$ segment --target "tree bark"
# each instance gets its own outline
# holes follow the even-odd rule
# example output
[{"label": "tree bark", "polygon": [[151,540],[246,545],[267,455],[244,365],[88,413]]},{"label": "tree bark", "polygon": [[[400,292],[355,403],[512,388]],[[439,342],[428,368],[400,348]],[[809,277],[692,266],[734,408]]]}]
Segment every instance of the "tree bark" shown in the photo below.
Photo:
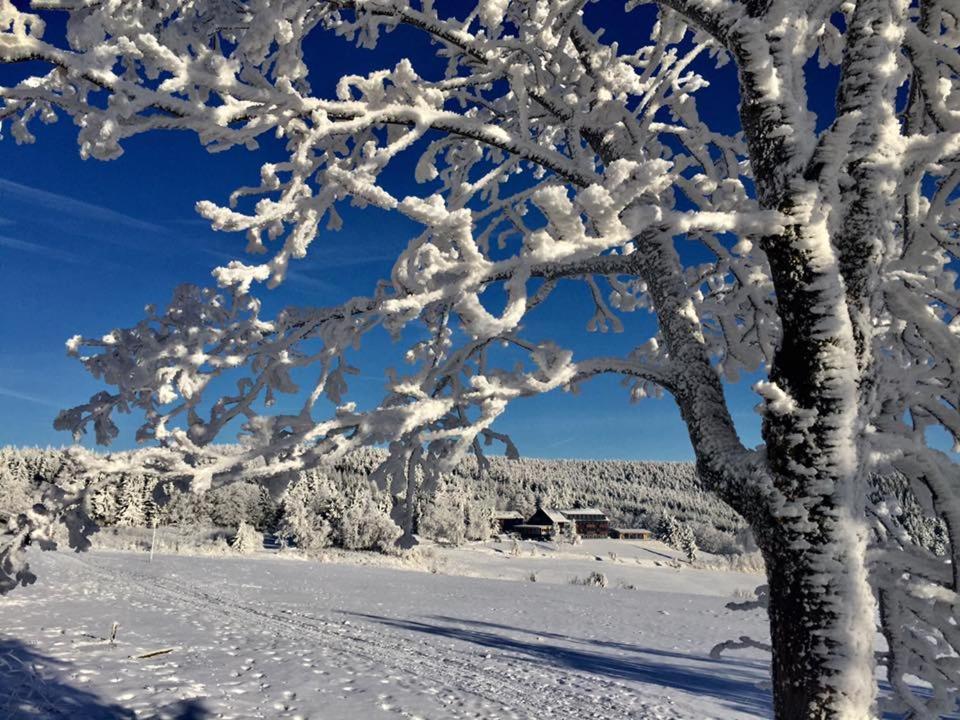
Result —
[{"label": "tree bark", "polygon": [[[766,453],[758,457],[739,445],[718,374],[711,364],[694,313],[685,311],[679,263],[671,242],[642,235],[637,238],[638,275],[647,281],[671,356],[684,359],[684,369],[671,388],[687,426],[702,482],[748,520],[764,553],[768,573],[774,707],[777,720],[868,720],[874,703],[874,603],[865,568],[866,534],[860,453],[856,451],[859,397],[854,343],[840,282],[828,283],[812,273],[783,271],[779,281],[784,291],[785,336],[770,378],[793,399],[789,408],[768,414],[764,426]],[[787,257],[776,269],[805,267],[799,259]]]},{"label": "tree bark", "polygon": [[875,623],[872,598],[864,562],[864,533],[851,530],[850,520],[839,522],[827,520],[811,534],[820,537],[821,542],[801,551],[797,549],[812,539],[779,527],[771,527],[760,540],[767,567],[769,590],[769,618],[771,638],[774,717],[778,720],[866,720],[872,716],[874,693],[874,649]]}]

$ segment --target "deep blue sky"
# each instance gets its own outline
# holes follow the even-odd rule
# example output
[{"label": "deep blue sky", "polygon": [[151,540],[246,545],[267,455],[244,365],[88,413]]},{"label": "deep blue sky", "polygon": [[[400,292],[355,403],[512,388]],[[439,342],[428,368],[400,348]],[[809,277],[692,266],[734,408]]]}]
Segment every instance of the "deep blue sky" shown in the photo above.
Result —
[{"label": "deep blue sky", "polygon": [[[192,209],[199,198],[223,202],[233,188],[254,183],[261,163],[279,157],[269,141],[257,154],[240,149],[210,156],[191,134],[154,134],[127,141],[123,158],[109,163],[80,160],[72,122],[65,118],[53,126],[36,128],[38,143],[18,147],[7,132],[0,144],[0,362],[0,444],[66,445],[70,437],[51,428],[57,409],[82,402],[102,387],[65,355],[64,341],[76,332],[96,336],[139,321],[146,303],[165,304],[178,282],[211,284],[210,269],[243,250],[243,236],[212,232]],[[632,405],[615,378],[590,382],[579,396],[558,393],[514,404],[496,428],[511,434],[523,454],[531,456],[671,460],[692,460],[692,450],[672,399],[648,400]],[[270,310],[290,304],[330,305],[371,291],[376,280],[388,274],[392,258],[411,236],[412,225],[378,210],[348,212],[344,231],[323,236],[281,289],[259,292]],[[604,336],[582,332],[591,310],[581,289],[567,292],[528,322],[530,336],[562,340],[584,357],[599,345],[603,352],[625,352],[648,337],[653,322],[644,312],[630,317],[624,335]],[[397,31],[375,51],[357,49],[326,33],[311,43],[309,56],[315,93],[329,93],[340,74],[393,66],[400,57],[428,58],[430,51],[414,34]],[[379,372],[385,364],[399,364],[403,349],[376,335],[363,347],[370,361],[352,391],[362,405],[376,401],[383,387]],[[736,80],[729,65],[722,73],[712,73],[713,86],[701,95],[702,114],[709,119],[736,128]],[[616,18],[604,39],[618,38],[629,48],[638,43],[646,18],[635,12],[625,23],[620,0],[589,7],[591,22],[599,22],[606,11]],[[752,408],[756,400],[745,383],[731,389],[731,407],[749,445],[758,442],[759,420]],[[832,93],[833,77],[823,75],[813,102],[827,108]],[[116,448],[133,447],[134,418],[125,420]],[[23,69],[0,67],[0,85],[9,84]],[[403,164],[390,178],[400,184],[406,177]]]}]

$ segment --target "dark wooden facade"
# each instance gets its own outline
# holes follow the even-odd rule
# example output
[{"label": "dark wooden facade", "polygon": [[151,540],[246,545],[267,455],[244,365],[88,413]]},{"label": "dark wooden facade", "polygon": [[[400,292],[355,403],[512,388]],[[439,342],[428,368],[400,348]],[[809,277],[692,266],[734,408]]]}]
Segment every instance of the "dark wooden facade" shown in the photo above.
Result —
[{"label": "dark wooden facade", "polygon": [[553,526],[524,524],[515,525],[513,531],[519,534],[523,539],[540,540],[548,540],[554,537],[554,531]]},{"label": "dark wooden facade", "polygon": [[518,511],[498,511],[494,513],[493,519],[496,531],[500,534],[505,534],[515,532],[517,526],[523,524],[524,520],[523,516]]},{"label": "dark wooden facade", "polygon": [[574,523],[578,535],[583,538],[608,538],[610,531],[610,520],[602,511],[592,508],[573,508],[559,511],[569,520]]},{"label": "dark wooden facade", "polygon": [[539,507],[535,512],[525,523],[516,526],[515,530],[520,533],[522,537],[534,539],[549,539],[566,530],[570,522],[560,513],[554,509]]}]

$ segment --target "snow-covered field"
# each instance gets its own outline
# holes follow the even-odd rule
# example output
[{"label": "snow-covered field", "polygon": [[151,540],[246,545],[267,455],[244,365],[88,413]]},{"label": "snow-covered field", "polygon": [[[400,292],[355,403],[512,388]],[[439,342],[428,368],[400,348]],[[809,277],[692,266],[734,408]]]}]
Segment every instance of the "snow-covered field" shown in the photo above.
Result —
[{"label": "snow-covered field", "polygon": [[[64,552],[33,553],[39,583],[0,600],[0,718],[310,718],[326,720],[374,718],[744,718],[770,715],[764,655],[739,652],[714,661],[707,653],[715,642],[744,634],[765,637],[762,614],[729,612],[723,605],[761,582],[757,575],[669,567],[670,551],[657,543],[589,541],[565,550],[528,542],[516,556],[504,542],[453,550],[435,549],[428,563],[437,573],[343,562],[318,563],[265,552],[248,558],[158,556],[149,564],[146,554],[98,551],[78,555]],[[602,571],[610,582],[605,589],[572,585],[570,579]],[[113,622],[120,623],[114,644],[107,641]],[[139,660],[140,655],[163,650],[171,651]]]}]

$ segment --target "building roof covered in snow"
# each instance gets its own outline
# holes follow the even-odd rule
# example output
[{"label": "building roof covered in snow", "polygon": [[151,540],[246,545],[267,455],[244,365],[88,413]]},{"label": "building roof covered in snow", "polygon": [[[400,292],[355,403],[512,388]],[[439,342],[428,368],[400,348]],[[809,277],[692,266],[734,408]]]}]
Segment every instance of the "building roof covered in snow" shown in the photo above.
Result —
[{"label": "building roof covered in snow", "polygon": [[527,524],[537,525],[550,524],[564,524],[570,521],[560,512],[551,508],[539,507],[535,512],[527,521]]},{"label": "building roof covered in snow", "polygon": [[572,508],[558,511],[568,518],[589,519],[595,518],[598,519],[606,519],[606,514],[601,510],[594,508]]}]

